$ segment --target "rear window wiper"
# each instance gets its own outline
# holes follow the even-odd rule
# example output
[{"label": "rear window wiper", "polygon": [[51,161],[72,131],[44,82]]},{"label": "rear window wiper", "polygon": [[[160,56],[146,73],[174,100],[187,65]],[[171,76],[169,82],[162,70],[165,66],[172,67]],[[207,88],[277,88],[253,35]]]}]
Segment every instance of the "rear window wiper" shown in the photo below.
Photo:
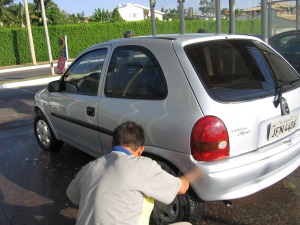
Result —
[{"label": "rear window wiper", "polygon": [[298,82],[300,81],[300,79],[293,79],[295,80],[287,81],[277,80],[277,82],[281,82],[282,83],[277,89],[275,97],[273,101],[273,103],[275,107],[276,108],[277,108],[281,101],[282,97],[282,91],[284,86],[289,85],[293,85]]}]

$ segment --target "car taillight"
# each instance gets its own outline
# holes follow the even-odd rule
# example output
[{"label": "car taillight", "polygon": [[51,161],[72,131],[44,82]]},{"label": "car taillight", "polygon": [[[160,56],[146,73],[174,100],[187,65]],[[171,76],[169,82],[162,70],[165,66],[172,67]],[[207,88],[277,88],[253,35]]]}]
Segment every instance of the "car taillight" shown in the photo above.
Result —
[{"label": "car taillight", "polygon": [[229,156],[229,139],[227,130],[223,122],[219,118],[212,116],[204,116],[196,122],[193,128],[191,136],[191,149],[192,155],[195,160],[204,161],[210,161],[227,157]]}]

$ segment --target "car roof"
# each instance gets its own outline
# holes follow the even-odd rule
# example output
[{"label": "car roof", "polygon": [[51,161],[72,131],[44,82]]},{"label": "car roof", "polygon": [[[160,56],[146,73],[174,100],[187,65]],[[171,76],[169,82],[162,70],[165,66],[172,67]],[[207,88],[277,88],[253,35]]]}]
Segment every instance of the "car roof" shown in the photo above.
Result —
[{"label": "car roof", "polygon": [[188,34],[162,34],[154,36],[140,36],[129,38],[122,38],[110,40],[96,44],[92,46],[85,50],[89,50],[98,48],[104,45],[126,45],[133,44],[138,40],[142,41],[140,43],[144,41],[148,42],[150,41],[167,40],[171,42],[175,42],[175,41],[181,44],[185,42],[190,42],[197,39],[197,41],[204,41],[220,39],[227,38],[232,38],[253,39],[262,41],[258,38],[253,36],[246,35],[232,34],[223,34],[203,33],[192,33]]}]

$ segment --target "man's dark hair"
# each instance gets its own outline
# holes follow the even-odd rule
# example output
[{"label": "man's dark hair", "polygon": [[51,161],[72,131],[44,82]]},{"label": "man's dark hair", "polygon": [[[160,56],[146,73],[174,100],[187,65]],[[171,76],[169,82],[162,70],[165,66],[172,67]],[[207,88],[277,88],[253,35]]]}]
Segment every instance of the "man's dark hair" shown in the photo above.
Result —
[{"label": "man's dark hair", "polygon": [[123,38],[128,38],[133,37],[133,35],[132,31],[128,30],[126,31],[125,31],[123,36],[125,37]]},{"label": "man's dark hair", "polygon": [[136,123],[132,121],[128,121],[121,124],[117,127],[115,129],[113,133],[113,146],[119,146],[117,145],[124,146],[128,146],[132,148],[135,152],[138,148],[144,144],[145,137],[144,136],[144,131],[142,127]]},{"label": "man's dark hair", "polygon": [[206,31],[205,30],[200,28],[201,29],[198,29],[197,33],[206,33]]}]

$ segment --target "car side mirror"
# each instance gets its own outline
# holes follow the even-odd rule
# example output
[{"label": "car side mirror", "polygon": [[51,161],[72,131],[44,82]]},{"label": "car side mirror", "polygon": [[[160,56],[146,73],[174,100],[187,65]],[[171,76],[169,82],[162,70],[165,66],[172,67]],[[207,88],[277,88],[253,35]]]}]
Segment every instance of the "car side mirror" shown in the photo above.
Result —
[{"label": "car side mirror", "polygon": [[61,91],[61,85],[62,87],[61,82],[60,80],[57,80],[55,81],[50,82],[47,86],[47,90],[50,92],[57,92]]}]

